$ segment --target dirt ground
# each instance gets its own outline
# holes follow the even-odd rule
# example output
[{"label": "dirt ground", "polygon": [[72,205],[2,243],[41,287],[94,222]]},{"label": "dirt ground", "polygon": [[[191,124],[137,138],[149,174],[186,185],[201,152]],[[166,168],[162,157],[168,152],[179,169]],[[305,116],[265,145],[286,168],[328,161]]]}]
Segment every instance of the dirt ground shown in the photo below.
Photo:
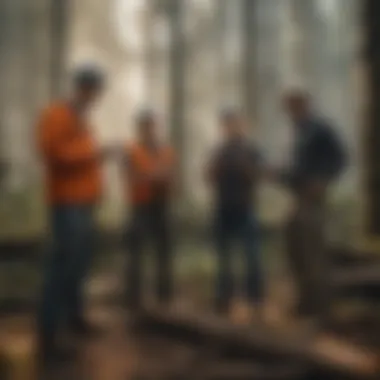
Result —
[{"label": "dirt ground", "polygon": [[[56,370],[46,380],[168,380],[173,379],[204,380],[191,375],[193,369],[199,365],[199,357],[207,358],[208,352],[200,352],[185,345],[171,342],[156,336],[136,336],[129,327],[128,318],[123,310],[118,305],[123,293],[126,258],[122,253],[111,253],[107,255],[101,255],[97,261],[93,275],[87,286],[88,300],[88,318],[104,332],[97,338],[87,342],[78,342],[75,347],[78,352],[77,361]],[[190,242],[182,245],[180,256],[176,257],[175,306],[182,308],[202,313],[210,313],[214,288],[215,262],[211,248],[205,244]],[[289,331],[299,328],[299,322],[292,319],[290,310],[296,299],[296,294],[287,270],[279,240],[272,240],[264,243],[263,255],[266,278],[267,298],[265,310],[271,321],[278,328]],[[33,315],[20,315],[0,319],[0,354],[3,358],[8,374],[5,380],[41,380],[35,376],[34,359],[35,349],[34,320]],[[380,351],[378,329],[378,325],[373,319],[356,319],[355,326],[352,321],[363,311],[372,316],[374,310],[369,306],[363,306],[360,302],[335,305],[335,312],[340,318],[339,326],[333,327],[355,342],[369,344],[369,337],[373,339],[372,348]],[[26,268],[20,263],[16,263],[19,280],[16,294],[26,291],[37,296],[40,282],[41,268]],[[147,255],[146,272],[146,303],[152,303],[152,291],[154,287],[154,265]],[[231,318],[235,324],[244,316],[245,309],[242,295],[237,293],[235,306]],[[210,379],[240,380],[234,375],[224,377],[219,375],[209,375]],[[210,368],[224,368],[222,362],[210,358]],[[2,267],[2,271],[8,275],[11,284],[15,284],[14,278],[6,267]],[[240,274],[243,266],[241,261],[236,267],[237,278],[241,278]],[[3,280],[3,291],[10,291]]]}]

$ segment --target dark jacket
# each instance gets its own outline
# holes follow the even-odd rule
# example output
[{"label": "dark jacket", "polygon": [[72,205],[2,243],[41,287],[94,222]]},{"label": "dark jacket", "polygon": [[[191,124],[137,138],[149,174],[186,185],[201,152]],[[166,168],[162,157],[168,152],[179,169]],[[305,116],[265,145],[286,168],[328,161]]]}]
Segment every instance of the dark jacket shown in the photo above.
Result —
[{"label": "dark jacket", "polygon": [[311,118],[303,125],[299,126],[299,130],[293,154],[293,166],[286,176],[287,183],[296,191],[300,189],[312,180],[322,180],[329,183],[338,178],[347,164],[347,158],[346,151],[342,142],[333,128],[324,120],[316,118]]},{"label": "dark jacket", "polygon": [[215,180],[216,201],[218,209],[227,210],[245,210],[250,209],[254,200],[254,192],[256,185],[255,175],[260,165],[261,159],[260,155],[256,147],[248,141],[243,140],[239,140],[222,145],[218,148],[214,157],[214,164],[219,168]]}]

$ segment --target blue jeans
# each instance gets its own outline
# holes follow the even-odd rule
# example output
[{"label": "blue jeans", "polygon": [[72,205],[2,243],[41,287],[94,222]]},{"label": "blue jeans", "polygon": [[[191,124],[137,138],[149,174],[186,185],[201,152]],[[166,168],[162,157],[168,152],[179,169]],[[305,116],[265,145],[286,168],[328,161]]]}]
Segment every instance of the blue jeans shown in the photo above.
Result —
[{"label": "blue jeans", "polygon": [[133,310],[141,306],[142,299],[141,294],[144,280],[143,273],[144,246],[148,243],[153,243],[155,266],[155,291],[158,301],[165,303],[170,301],[173,293],[173,270],[172,255],[173,243],[172,239],[170,218],[168,204],[159,204],[142,205],[134,207],[132,211],[132,217],[130,225],[128,229],[128,238],[127,243],[129,260],[127,270],[126,286],[127,290],[126,299],[127,307]]},{"label": "blue jeans", "polygon": [[58,329],[63,321],[74,322],[81,319],[83,310],[82,288],[92,261],[93,253],[93,232],[94,228],[93,209],[92,205],[62,205],[51,208],[50,223],[52,238],[51,251],[47,259],[41,307],[38,318],[38,323],[40,338],[48,344],[53,344]]},{"label": "blue jeans", "polygon": [[261,302],[263,297],[263,281],[259,243],[260,234],[258,222],[255,216],[249,210],[218,210],[215,224],[216,246],[218,258],[218,271],[216,289],[216,296],[217,308],[221,310],[227,309],[234,292],[234,280],[232,271],[234,258],[233,244],[237,243],[243,248],[244,260],[244,292],[249,301],[256,304]]}]

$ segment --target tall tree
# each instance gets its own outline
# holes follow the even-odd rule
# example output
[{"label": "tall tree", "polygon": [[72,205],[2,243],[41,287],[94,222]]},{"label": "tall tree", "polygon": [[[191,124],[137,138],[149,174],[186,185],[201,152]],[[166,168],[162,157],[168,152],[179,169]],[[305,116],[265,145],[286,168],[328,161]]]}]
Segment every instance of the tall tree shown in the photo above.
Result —
[{"label": "tall tree", "polygon": [[255,15],[256,11],[256,0],[242,0],[243,2],[242,10],[243,14],[242,20],[243,34],[243,55],[244,59],[243,68],[243,76],[242,80],[244,97],[243,99],[245,112],[252,127],[255,123],[256,113],[255,103],[256,101],[255,71],[256,73],[256,46],[255,42],[256,30],[256,19]]},{"label": "tall tree", "polygon": [[67,40],[67,27],[69,12],[69,6],[70,0],[51,0],[50,11],[51,28],[50,32],[51,38],[51,66],[50,70],[51,80],[50,78],[51,86],[51,96],[56,97],[61,95],[63,90],[63,85],[62,80],[64,75]]},{"label": "tall tree", "polygon": [[185,77],[186,51],[185,46],[186,42],[184,26],[184,6],[185,4],[183,0],[169,0],[167,3],[167,9],[170,22],[170,70],[169,77],[170,75],[169,116],[169,125],[171,135],[178,152],[179,158],[179,170],[181,177],[180,190],[183,195],[184,189],[184,170],[183,161],[185,145],[184,143],[185,109]]},{"label": "tall tree", "polygon": [[[228,0],[219,0],[217,9],[218,25],[218,43],[219,53],[217,58],[218,60],[218,75],[219,88],[222,98],[225,94],[228,74],[228,41],[226,32],[228,28]],[[224,101],[223,97],[221,100]]]},{"label": "tall tree", "polygon": [[285,0],[277,1],[255,0],[256,5],[255,10],[255,39],[251,42],[255,47],[257,53],[254,61],[256,65],[254,72],[256,75],[255,82],[255,86],[258,96],[255,97],[254,104],[258,122],[257,127],[260,141],[268,152],[268,159],[278,159],[278,156],[283,138],[279,137],[284,134],[285,129],[281,128],[282,118],[279,110],[278,103],[282,87],[283,66],[281,50],[283,44],[284,18],[286,11],[287,2]]},{"label": "tall tree", "polygon": [[25,21],[30,14],[28,4],[20,0],[8,0],[5,2],[7,18],[5,34],[6,46],[6,57],[4,69],[5,77],[3,78],[2,89],[6,94],[3,105],[4,115],[3,123],[4,127],[4,139],[6,146],[7,176],[6,183],[11,191],[19,190],[24,181],[24,165],[26,162],[26,154],[25,138],[26,128],[29,121],[28,116],[29,102],[34,102],[30,98],[26,102],[26,97],[29,92],[30,88],[29,68],[27,64],[31,55],[26,43],[30,42],[29,37],[34,31],[28,29],[28,23]]},{"label": "tall tree", "polygon": [[0,77],[2,85],[2,90],[0,93],[0,184],[2,185],[5,178],[6,170],[6,138],[5,140],[6,133],[5,129],[6,121],[5,112],[6,114],[6,92],[4,87],[5,81],[7,77],[7,70],[8,54],[7,50],[9,33],[8,32],[9,15],[8,8],[8,3],[5,1],[1,1],[0,4]]},{"label": "tall tree", "polygon": [[[234,104],[246,108],[248,102],[247,97],[246,84],[246,80],[250,73],[247,74],[248,66],[253,70],[253,65],[246,65],[246,54],[245,53],[247,45],[246,26],[243,21],[246,19],[245,8],[245,0],[230,1],[228,0],[216,0],[217,6],[219,30],[219,53],[217,57],[218,63],[220,97],[220,101]],[[251,44],[250,49],[254,48]],[[242,46],[244,41],[245,46]]]},{"label": "tall tree", "polygon": [[380,127],[380,108],[377,101],[380,97],[380,25],[379,21],[380,17],[380,2],[375,0],[367,0],[364,2],[364,19],[366,42],[366,55],[368,70],[368,79],[369,103],[368,112],[368,125],[365,144],[366,150],[366,169],[367,175],[365,184],[367,195],[367,205],[366,226],[368,234],[379,236],[380,232],[380,168],[379,164],[380,160]]},{"label": "tall tree", "polygon": [[357,188],[360,175],[359,170],[359,151],[356,139],[357,135],[358,96],[353,77],[353,70],[356,60],[357,38],[360,32],[357,21],[357,0],[348,0],[344,1],[334,0],[327,2],[323,0],[294,0],[294,9],[297,16],[303,41],[298,61],[303,63],[303,71],[307,80],[308,88],[313,97],[316,108],[334,121],[342,136],[350,146],[351,164],[343,179],[345,184],[341,188],[347,196],[351,196]]},{"label": "tall tree", "polygon": [[154,29],[156,17],[157,13],[153,2],[147,2],[145,6],[144,17],[143,21],[144,27],[144,53],[145,75],[145,83],[147,95],[147,102],[150,104],[155,104],[155,96],[154,92],[156,87],[155,84],[156,58],[156,50],[154,33]]}]

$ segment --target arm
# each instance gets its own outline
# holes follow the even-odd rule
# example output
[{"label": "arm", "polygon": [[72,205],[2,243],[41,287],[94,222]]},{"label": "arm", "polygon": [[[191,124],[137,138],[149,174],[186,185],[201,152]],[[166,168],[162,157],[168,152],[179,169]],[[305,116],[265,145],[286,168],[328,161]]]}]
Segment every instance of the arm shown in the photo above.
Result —
[{"label": "arm", "polygon": [[132,148],[128,153],[124,154],[123,164],[126,169],[128,178],[134,182],[164,182],[169,181],[173,175],[173,168],[172,161],[174,161],[174,157],[171,151],[169,153],[165,163],[160,166],[157,165],[148,170],[148,168],[141,168],[138,161],[138,152]]},{"label": "arm", "polygon": [[47,162],[64,167],[72,167],[90,162],[98,158],[94,147],[90,141],[72,138],[70,134],[69,123],[70,121],[65,116],[52,112],[47,112],[41,119],[39,127],[39,142],[38,140],[39,149],[43,157]]},{"label": "arm", "polygon": [[207,162],[204,174],[205,181],[210,184],[214,184],[217,180],[219,176],[221,169],[221,161],[219,152],[214,152],[208,162]]}]

